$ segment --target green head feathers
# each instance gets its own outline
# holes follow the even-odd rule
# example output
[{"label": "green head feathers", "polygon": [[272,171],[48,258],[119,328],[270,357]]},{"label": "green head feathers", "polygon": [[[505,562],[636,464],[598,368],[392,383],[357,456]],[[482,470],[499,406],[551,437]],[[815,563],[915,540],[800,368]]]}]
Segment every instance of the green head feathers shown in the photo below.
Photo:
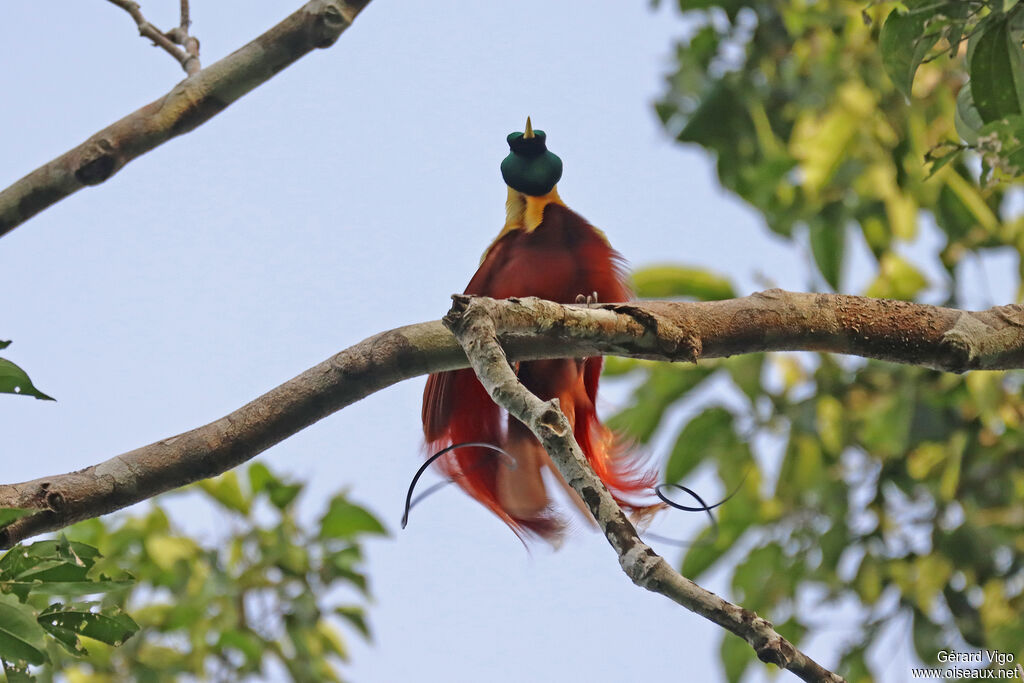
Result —
[{"label": "green head feathers", "polygon": [[528,117],[525,132],[513,132],[506,138],[512,152],[501,162],[501,173],[507,185],[518,191],[531,196],[543,196],[552,190],[562,175],[562,159],[546,149],[546,134],[540,130],[534,130]]}]

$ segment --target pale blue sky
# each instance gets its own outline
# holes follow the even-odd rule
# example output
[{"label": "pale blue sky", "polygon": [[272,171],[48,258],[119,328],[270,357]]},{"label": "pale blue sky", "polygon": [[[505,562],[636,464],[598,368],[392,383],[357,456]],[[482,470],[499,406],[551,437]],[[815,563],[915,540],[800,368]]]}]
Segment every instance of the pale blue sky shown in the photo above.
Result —
[{"label": "pale blue sky", "polygon": [[[502,225],[505,190],[497,166],[507,150],[504,138],[530,115],[566,164],[560,191],[567,203],[606,231],[613,244],[634,264],[670,261],[714,267],[733,276],[744,293],[764,286],[756,273],[781,286],[806,290],[810,278],[804,257],[768,236],[755,215],[718,190],[709,158],[672,143],[660,129],[651,106],[669,66],[672,42],[685,28],[671,11],[652,12],[646,2],[437,2],[376,0],[333,48],[309,55],[205,125],[132,163],[106,184],[77,193],[0,240],[0,338],[15,340],[8,352],[57,403],[0,397],[4,482],[69,471],[213,420],[337,351],[386,328],[440,317],[476,268],[481,253]],[[311,482],[303,505],[311,515],[341,486],[381,516],[394,535],[369,547],[374,645],[349,637],[354,659],[347,676],[363,683],[399,681],[719,680],[719,628],[629,583],[601,535],[582,530],[556,554],[540,548],[530,556],[502,523],[452,488],[418,507],[406,532],[398,529],[404,490],[420,461],[420,378],[382,392],[321,422],[259,457],[276,469]],[[0,7],[0,187],[168,90],[182,75],[177,63],[139,38],[127,14],[106,2],[6,0]],[[201,39],[204,65],[223,56],[281,19],[301,2],[193,0],[194,33]],[[205,539],[227,529],[228,518],[173,504],[176,522]],[[165,29],[176,23],[174,0],[142,0],[147,17]],[[841,630],[808,650],[825,665],[834,665]],[[685,535],[701,520],[672,518],[654,530]],[[728,583],[718,575],[707,586],[729,597]],[[904,653],[891,666],[897,681],[906,670]],[[624,392],[609,387],[609,409]]]}]

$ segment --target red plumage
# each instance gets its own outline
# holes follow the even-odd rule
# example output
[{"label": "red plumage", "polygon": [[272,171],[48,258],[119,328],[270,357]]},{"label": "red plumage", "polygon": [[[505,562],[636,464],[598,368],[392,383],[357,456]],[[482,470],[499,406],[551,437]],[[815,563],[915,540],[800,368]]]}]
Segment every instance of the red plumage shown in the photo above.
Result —
[{"label": "red plumage", "polygon": [[[491,450],[475,447],[456,449],[438,461],[443,472],[510,526],[522,538],[533,534],[554,542],[562,532],[563,522],[550,504],[541,474],[549,458],[528,429],[493,403],[471,369],[431,374],[425,388],[422,415],[427,448],[435,452],[454,444],[475,441],[499,445],[516,458],[517,468],[510,468]],[[540,223],[532,231],[520,226],[505,230],[490,248],[464,293],[499,298],[532,296],[572,304],[578,295],[596,293],[601,303],[630,300],[622,257],[609,245],[602,233],[554,198],[543,206]],[[562,409],[573,426],[575,437],[592,466],[620,503],[633,512],[650,509],[634,501],[640,494],[649,493],[655,479],[627,460],[612,432],[599,421],[595,406],[603,358],[563,359],[520,362],[517,375],[526,387],[542,399],[558,398]],[[551,466],[554,476],[561,482],[560,474]]]}]

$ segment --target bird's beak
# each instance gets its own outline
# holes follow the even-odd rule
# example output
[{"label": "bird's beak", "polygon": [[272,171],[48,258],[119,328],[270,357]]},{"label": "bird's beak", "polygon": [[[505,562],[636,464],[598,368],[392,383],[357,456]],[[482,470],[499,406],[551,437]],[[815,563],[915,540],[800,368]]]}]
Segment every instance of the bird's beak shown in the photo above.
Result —
[{"label": "bird's beak", "polygon": [[526,123],[523,139],[531,139],[535,137],[535,136],[530,117],[528,116]]}]

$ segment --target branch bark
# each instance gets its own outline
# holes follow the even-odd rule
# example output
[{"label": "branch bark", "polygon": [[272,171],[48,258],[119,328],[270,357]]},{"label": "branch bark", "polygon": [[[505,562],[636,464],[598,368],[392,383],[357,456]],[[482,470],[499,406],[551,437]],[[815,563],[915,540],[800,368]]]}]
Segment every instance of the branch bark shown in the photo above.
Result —
[{"label": "branch bark", "polygon": [[165,95],[98,132],[81,144],[35,170],[0,192],[0,237],[38,213],[84,187],[103,183],[129,162],[171,139],[196,128],[312,50],[331,46],[370,0],[310,0],[305,5],[275,26],[240,49],[182,81]]},{"label": "branch bark", "polygon": [[775,631],[771,623],[751,611],[725,600],[678,573],[660,556],[641,540],[632,524],[588,463],[573,435],[573,430],[556,399],[542,401],[520,383],[499,341],[499,328],[487,301],[478,305],[471,297],[459,296],[444,321],[463,347],[476,374],[492,399],[529,428],[538,438],[567,483],[580,495],[618,556],[621,568],[636,585],[666,597],[746,640],[761,660],[789,670],[805,681],[843,683],[844,679],[815,662]]},{"label": "branch bark", "polygon": [[[532,298],[501,300],[476,298],[471,305],[485,309],[501,333],[500,340],[512,360],[613,355],[669,361],[688,361],[761,351],[809,350],[843,353],[958,372],[974,369],[1024,368],[1024,307],[1012,305],[974,312],[854,296],[802,294],[771,290],[738,299],[702,303],[654,302],[603,305],[595,307],[563,305]],[[180,435],[150,444],[78,471],[17,484],[0,485],[0,508],[22,508],[32,513],[0,529],[0,547],[8,547],[25,538],[120,509],[163,492],[231,469],[325,416],[394,383],[424,374],[469,366],[460,345],[439,321],[400,328],[371,337],[310,369],[224,417]]]}]

